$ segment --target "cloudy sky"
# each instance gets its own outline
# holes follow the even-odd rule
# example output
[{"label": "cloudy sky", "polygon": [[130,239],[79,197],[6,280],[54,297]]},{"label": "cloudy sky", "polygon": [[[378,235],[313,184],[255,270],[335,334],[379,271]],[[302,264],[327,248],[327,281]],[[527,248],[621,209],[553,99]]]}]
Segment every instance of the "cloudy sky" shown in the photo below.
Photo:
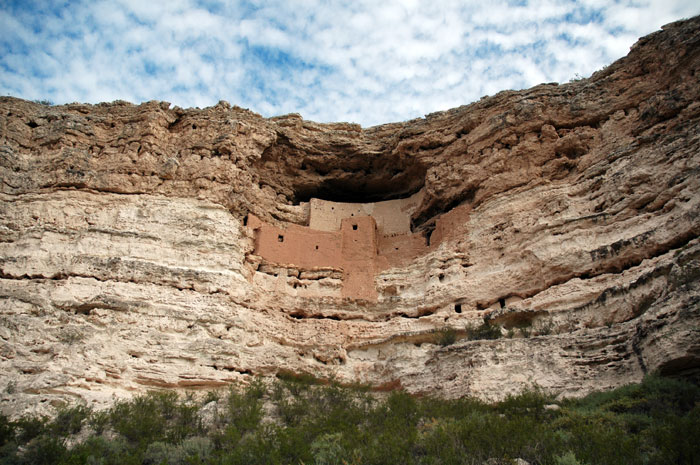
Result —
[{"label": "cloudy sky", "polygon": [[468,1],[446,0],[282,0],[276,1],[160,0],[0,1],[0,94],[32,99],[48,99],[55,103],[127,100],[135,103],[156,99],[184,107],[206,107],[225,100],[267,116],[296,112],[313,121],[352,121],[366,126],[409,119],[468,103],[501,90],[526,88],[542,82],[566,82],[575,77],[586,76],[626,54],[636,39],[658,29],[662,24],[700,14],[700,2],[693,0]]}]

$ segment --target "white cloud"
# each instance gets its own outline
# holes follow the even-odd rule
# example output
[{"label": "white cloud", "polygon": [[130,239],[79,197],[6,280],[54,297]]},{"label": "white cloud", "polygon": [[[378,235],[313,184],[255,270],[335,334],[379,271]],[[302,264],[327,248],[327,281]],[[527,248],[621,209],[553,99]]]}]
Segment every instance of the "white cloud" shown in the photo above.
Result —
[{"label": "white cloud", "polygon": [[409,119],[470,102],[505,89],[528,87],[542,82],[565,81],[577,75],[584,76],[626,54],[635,40],[668,22],[700,13],[700,8],[680,0],[576,1],[532,0],[524,6],[511,6],[507,1],[485,2],[397,0],[348,2],[313,0],[302,2],[252,0],[217,4],[210,9],[194,0],[173,0],[166,2],[136,0],[82,1],[64,7],[38,8],[18,3],[0,13],[0,93],[35,99],[50,99],[58,103],[73,101],[97,102],[119,98],[136,102],[161,98],[180,106],[207,106],[223,99],[269,116],[293,111],[318,121],[353,121],[368,125]]}]

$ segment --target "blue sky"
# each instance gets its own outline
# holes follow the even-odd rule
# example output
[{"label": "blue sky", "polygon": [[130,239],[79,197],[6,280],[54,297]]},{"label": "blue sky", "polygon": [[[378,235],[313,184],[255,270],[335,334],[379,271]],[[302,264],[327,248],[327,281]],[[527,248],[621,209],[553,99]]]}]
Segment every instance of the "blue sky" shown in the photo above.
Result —
[{"label": "blue sky", "polygon": [[0,94],[32,99],[48,99],[55,103],[165,100],[182,107],[209,107],[222,99],[267,116],[298,112],[305,118],[321,122],[350,121],[366,126],[410,119],[469,103],[502,90],[527,88],[542,82],[566,82],[573,78],[586,76],[626,54],[635,41],[666,23],[700,14],[700,2],[690,0],[468,1],[442,0],[266,1],[170,0],[0,1]]}]

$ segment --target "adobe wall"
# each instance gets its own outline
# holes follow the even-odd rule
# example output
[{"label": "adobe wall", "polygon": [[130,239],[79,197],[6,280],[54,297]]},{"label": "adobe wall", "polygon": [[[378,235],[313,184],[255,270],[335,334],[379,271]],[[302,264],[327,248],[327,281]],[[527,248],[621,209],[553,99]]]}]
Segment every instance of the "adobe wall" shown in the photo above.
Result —
[{"label": "adobe wall", "polygon": [[437,219],[435,228],[430,237],[430,245],[437,245],[447,240],[450,240],[466,233],[468,221],[471,211],[471,206],[467,204],[456,207],[443,215]]},{"label": "adobe wall", "polygon": [[383,235],[378,238],[379,271],[390,268],[404,266],[409,264],[416,258],[428,252],[430,248],[426,244],[426,239],[421,233],[409,234],[389,236]]},{"label": "adobe wall", "polygon": [[370,216],[374,218],[379,232],[384,235],[403,234],[410,234],[411,215],[420,204],[423,198],[423,190],[410,197],[373,203],[353,203],[333,202],[314,198],[310,200],[310,210],[309,227],[316,230],[327,231],[340,231],[342,220],[348,218]]},{"label": "adobe wall", "polygon": [[340,268],[341,256],[341,239],[339,234],[313,230],[309,228],[289,223],[286,228],[279,228],[263,222],[258,218],[251,214],[248,219],[248,227],[255,231],[255,253],[270,262],[282,265],[293,265],[303,268],[314,268],[333,267]]},{"label": "adobe wall", "polygon": [[[375,275],[388,268],[405,266],[418,257],[436,249],[442,242],[456,238],[467,233],[467,225],[471,208],[467,206],[460,206],[439,217],[431,236],[424,233],[405,233],[388,233],[381,231],[375,217],[364,214],[367,205],[374,205],[373,213],[379,213],[389,231],[397,231],[406,212],[412,209],[416,199],[410,202],[391,201],[374,204],[343,204],[312,200],[312,219],[321,212],[326,215],[316,216],[315,227],[324,222],[325,227],[338,223],[338,229],[327,231],[291,224],[281,228],[263,222],[253,215],[249,216],[248,227],[255,231],[255,253],[271,263],[307,269],[322,268],[343,269],[342,296],[355,299],[376,300],[378,296],[375,284]],[[405,210],[391,213],[388,209],[398,207]],[[410,219],[410,213],[405,216]]]},{"label": "adobe wall", "polygon": [[342,220],[340,230],[331,232],[314,230],[310,228],[291,224],[284,229],[263,222],[252,214],[248,218],[247,226],[254,231],[255,241],[255,253],[269,262],[281,265],[293,265],[300,268],[312,269],[317,268],[335,268],[343,270],[343,281],[342,296],[356,299],[377,300],[377,293],[374,283],[378,251],[376,222],[369,216],[347,218]]},{"label": "adobe wall", "polygon": [[347,297],[376,301],[378,296],[375,285],[376,267],[376,261],[378,253],[377,234],[377,226],[373,217],[369,216],[354,218],[344,218],[341,223],[342,253],[343,283],[342,296]]}]

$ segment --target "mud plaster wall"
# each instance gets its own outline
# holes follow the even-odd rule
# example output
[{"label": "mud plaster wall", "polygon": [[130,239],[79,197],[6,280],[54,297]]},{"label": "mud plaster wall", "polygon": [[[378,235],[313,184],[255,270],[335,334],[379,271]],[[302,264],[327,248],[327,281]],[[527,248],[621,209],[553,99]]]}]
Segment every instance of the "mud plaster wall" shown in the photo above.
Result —
[{"label": "mud plaster wall", "polygon": [[341,224],[343,281],[342,296],[345,297],[377,301],[377,293],[374,280],[377,269],[376,258],[378,254],[377,233],[377,227],[374,218],[370,216],[343,219]]},{"label": "mud plaster wall", "polygon": [[[270,225],[250,214],[247,226],[255,231],[255,253],[268,262],[283,265],[291,265],[302,269],[328,268],[343,269],[342,297],[377,300],[375,281],[376,274],[388,268],[405,266],[418,257],[435,249],[444,241],[451,240],[465,234],[470,211],[469,206],[460,206],[438,218],[430,240],[423,234],[381,234],[373,216],[352,216],[340,219],[338,230],[327,231],[291,224],[281,228]],[[361,209],[352,210],[344,207],[354,204],[343,204],[341,212],[362,213]],[[334,222],[337,214],[334,208],[326,218]],[[415,204],[389,201],[396,205],[410,206]],[[336,207],[337,203],[328,202],[330,206]],[[392,218],[400,218],[399,213]],[[390,208],[390,204],[381,208]],[[392,216],[384,215],[385,219]]]},{"label": "mud plaster wall", "polygon": [[253,215],[249,215],[248,226],[255,231],[255,253],[270,262],[282,265],[292,265],[302,268],[316,268],[333,267],[340,268],[341,262],[341,236],[336,232],[329,232],[313,230],[309,228],[289,223],[286,228],[280,228],[264,223]]},{"label": "mud plaster wall", "polygon": [[313,198],[310,202],[310,212],[309,227],[316,230],[327,231],[338,231],[341,227],[341,222],[347,218],[370,216],[374,218],[379,233],[384,235],[407,234],[411,232],[410,227],[411,215],[420,204],[424,193],[420,191],[411,197],[372,203],[350,203],[334,202]]},{"label": "mud plaster wall", "polygon": [[429,243],[436,246],[445,241],[454,239],[467,233],[467,223],[471,210],[470,205],[466,204],[457,207],[442,215],[437,219],[435,228],[430,237]]}]

